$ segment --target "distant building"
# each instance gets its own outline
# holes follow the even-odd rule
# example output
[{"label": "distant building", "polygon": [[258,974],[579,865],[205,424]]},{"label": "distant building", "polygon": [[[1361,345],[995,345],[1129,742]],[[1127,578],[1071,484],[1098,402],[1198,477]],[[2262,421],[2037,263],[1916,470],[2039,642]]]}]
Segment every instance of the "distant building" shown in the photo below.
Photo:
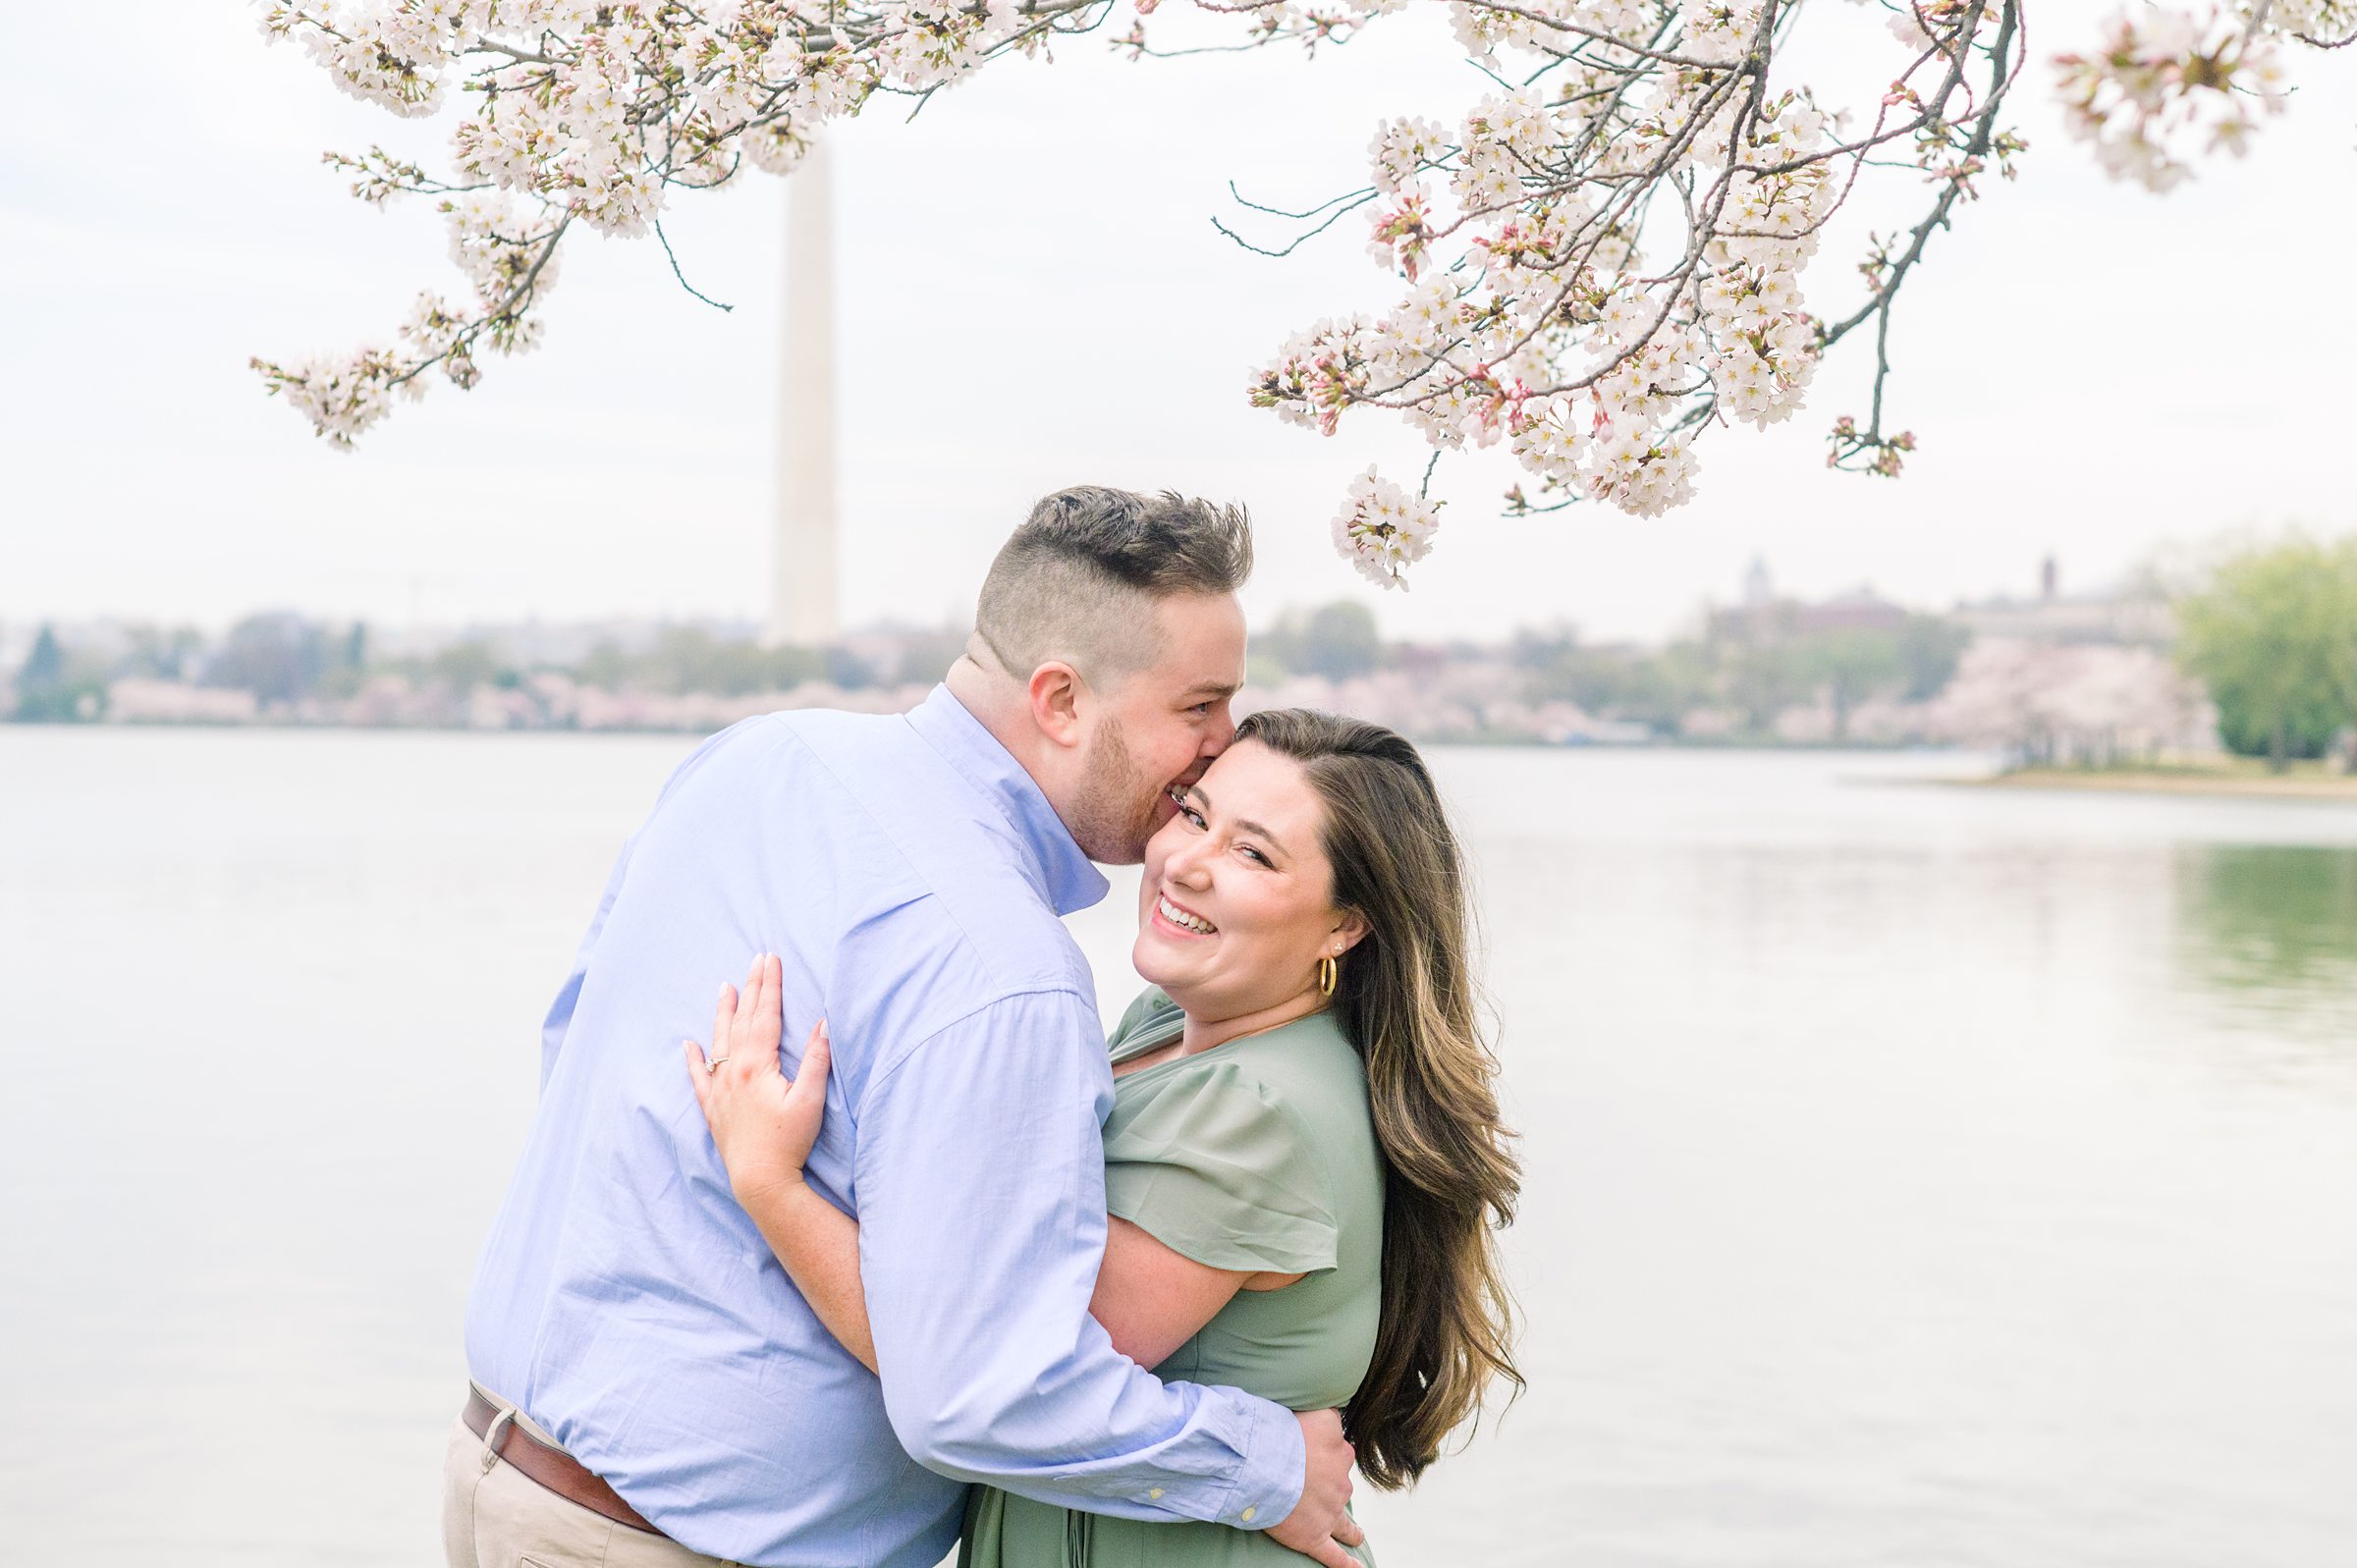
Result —
[{"label": "distant building", "polygon": [[1755,557],[1745,574],[1740,605],[1708,614],[1708,634],[1715,640],[1762,643],[1837,631],[1895,629],[1906,622],[1910,613],[1902,606],[1881,597],[1865,584],[1815,603],[1776,595],[1765,561]]},{"label": "distant building", "polygon": [[105,715],[114,722],[136,724],[250,724],[257,718],[258,702],[252,691],[231,688],[205,687],[184,682],[125,677],[109,684]]},{"label": "distant building", "polygon": [[1895,629],[1906,622],[1909,612],[1903,607],[1876,595],[1869,587],[1861,586],[1816,604],[1797,606],[1797,628],[1802,634],[1860,629]]},{"label": "distant building", "polygon": [[2057,561],[2051,554],[2041,562],[2038,596],[2022,600],[2004,596],[1957,605],[1952,616],[1978,638],[2071,646],[2171,647],[2177,636],[2174,615],[2166,599],[2147,589],[2068,595],[2061,593]]}]

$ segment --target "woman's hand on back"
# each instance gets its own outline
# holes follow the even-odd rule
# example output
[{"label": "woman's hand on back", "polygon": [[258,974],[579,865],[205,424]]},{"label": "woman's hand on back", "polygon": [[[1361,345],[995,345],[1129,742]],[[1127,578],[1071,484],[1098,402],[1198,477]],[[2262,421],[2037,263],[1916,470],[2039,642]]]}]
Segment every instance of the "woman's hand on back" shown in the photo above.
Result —
[{"label": "woman's hand on back", "polygon": [[740,1203],[798,1183],[823,1120],[831,1046],[823,1017],[806,1038],[799,1076],[789,1078],[782,1069],[782,961],[765,953],[754,959],[743,990],[722,985],[709,1056],[694,1039],[684,1042],[683,1051],[693,1091]]}]

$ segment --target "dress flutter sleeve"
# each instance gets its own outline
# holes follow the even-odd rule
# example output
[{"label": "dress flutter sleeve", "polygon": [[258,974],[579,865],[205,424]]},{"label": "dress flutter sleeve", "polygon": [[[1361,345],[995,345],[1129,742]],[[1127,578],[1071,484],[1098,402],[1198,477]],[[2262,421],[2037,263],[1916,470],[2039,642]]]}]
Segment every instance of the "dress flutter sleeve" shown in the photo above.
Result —
[{"label": "dress flutter sleeve", "polygon": [[1110,1033],[1109,1044],[1116,1049],[1122,1048],[1145,1029],[1159,1027],[1178,1017],[1178,1008],[1160,988],[1148,987],[1133,1000]]},{"label": "dress flutter sleeve", "polygon": [[1174,1250],[1210,1268],[1305,1274],[1336,1266],[1339,1226],[1328,1181],[1305,1127],[1235,1062],[1220,1062],[1163,1075],[1123,1095],[1104,1132],[1108,1212],[1140,1227]]}]

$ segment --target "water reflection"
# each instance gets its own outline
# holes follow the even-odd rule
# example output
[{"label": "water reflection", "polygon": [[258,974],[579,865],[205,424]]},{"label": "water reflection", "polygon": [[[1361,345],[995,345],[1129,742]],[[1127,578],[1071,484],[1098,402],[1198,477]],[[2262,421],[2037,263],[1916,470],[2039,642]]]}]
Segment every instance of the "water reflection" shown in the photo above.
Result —
[{"label": "water reflection", "polygon": [[2179,972],[2234,1013],[2262,1015],[2272,1024],[2357,1041],[2357,847],[2207,843],[2182,845],[2176,856]]}]

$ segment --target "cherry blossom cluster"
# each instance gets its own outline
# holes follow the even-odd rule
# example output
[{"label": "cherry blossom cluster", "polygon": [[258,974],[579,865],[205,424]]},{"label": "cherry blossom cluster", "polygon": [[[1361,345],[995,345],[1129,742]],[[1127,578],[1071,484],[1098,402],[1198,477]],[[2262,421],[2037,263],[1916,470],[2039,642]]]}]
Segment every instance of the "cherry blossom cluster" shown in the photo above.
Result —
[{"label": "cherry blossom cluster", "polygon": [[273,0],[261,9],[264,35],[300,44],[343,91],[408,119],[431,115],[461,98],[443,175],[381,149],[326,156],[365,201],[423,195],[438,204],[471,299],[421,294],[392,342],[285,363],[257,358],[253,367],[329,440],[344,447],[387,413],[396,395],[417,397],[431,368],[465,388],[478,381],[483,351],[506,354],[533,347],[566,237],[576,226],[626,239],[655,233],[672,191],[725,187],[745,168],[790,174],[830,121],[855,113],[874,92],[924,94],[959,81],[998,54],[1034,51],[1053,33],[1093,27],[1109,8],[1105,0],[916,0],[850,5],[834,0]]},{"label": "cherry blossom cluster", "polygon": [[2192,157],[2218,151],[2243,156],[2262,118],[2282,113],[2291,90],[2286,44],[2335,49],[2357,41],[2357,0],[2213,0],[2200,8],[2147,5],[2111,16],[2092,50],[2056,56],[2056,82],[2070,133],[2090,144],[2113,180],[2133,180],[2151,191],[2165,191],[2192,175]]},{"label": "cherry blossom cluster", "polygon": [[2089,142],[2107,172],[2163,192],[2189,177],[2193,152],[2243,154],[2261,117],[2282,113],[2289,89],[2282,45],[2289,39],[2331,48],[2357,39],[2357,0],[2245,0],[2191,9],[2151,4],[2110,18],[2093,50],[2060,54],[2055,60],[2058,89],[2071,135]]},{"label": "cherry blossom cluster", "polygon": [[1409,494],[1371,467],[1349,484],[1343,508],[1331,524],[1335,547],[1361,574],[1379,586],[1406,588],[1405,567],[1425,557],[1438,521],[1438,504]]}]

